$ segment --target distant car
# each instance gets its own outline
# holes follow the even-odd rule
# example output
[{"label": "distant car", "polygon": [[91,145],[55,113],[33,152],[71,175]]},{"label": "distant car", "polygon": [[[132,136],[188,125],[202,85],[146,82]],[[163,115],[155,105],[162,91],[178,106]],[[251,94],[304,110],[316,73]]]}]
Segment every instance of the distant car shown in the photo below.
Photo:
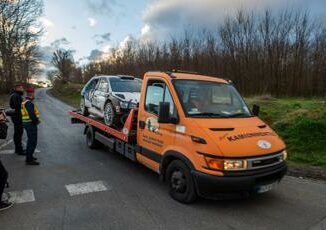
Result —
[{"label": "distant car", "polygon": [[132,108],[136,108],[138,103],[139,103],[141,86],[142,81],[140,79],[130,76],[120,75],[115,76],[96,76],[89,80],[89,81],[84,87],[81,93],[80,109],[82,114],[86,116],[90,114],[97,116],[104,119],[105,124],[109,126],[116,126],[119,124],[123,124],[129,112]]}]

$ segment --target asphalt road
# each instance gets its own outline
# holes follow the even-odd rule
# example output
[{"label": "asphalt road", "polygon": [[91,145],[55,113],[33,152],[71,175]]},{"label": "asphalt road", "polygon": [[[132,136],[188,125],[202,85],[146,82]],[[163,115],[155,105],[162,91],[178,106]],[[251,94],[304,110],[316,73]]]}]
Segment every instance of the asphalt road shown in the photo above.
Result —
[{"label": "asphalt road", "polygon": [[[105,149],[99,150],[89,150],[86,146],[84,138],[82,125],[71,125],[68,114],[70,107],[63,103],[47,95],[45,90],[39,90],[36,102],[40,109],[42,117],[42,123],[39,127],[39,143],[37,156],[42,164],[38,167],[26,166],[22,157],[12,154],[8,154],[13,147],[11,143],[0,142],[0,157],[10,173],[10,191],[17,195],[18,204],[9,210],[0,213],[0,230],[33,229],[88,229],[237,229],[326,229],[326,183],[290,177],[286,177],[277,189],[263,195],[243,200],[223,201],[213,201],[201,199],[193,205],[183,205],[171,199],[168,194],[166,188],[159,180],[158,176],[143,166],[133,163],[119,155]],[[86,193],[90,188],[98,191],[80,195],[77,191]],[[78,183],[92,182],[93,184],[83,186]],[[25,191],[25,193],[15,193],[18,191]]]}]

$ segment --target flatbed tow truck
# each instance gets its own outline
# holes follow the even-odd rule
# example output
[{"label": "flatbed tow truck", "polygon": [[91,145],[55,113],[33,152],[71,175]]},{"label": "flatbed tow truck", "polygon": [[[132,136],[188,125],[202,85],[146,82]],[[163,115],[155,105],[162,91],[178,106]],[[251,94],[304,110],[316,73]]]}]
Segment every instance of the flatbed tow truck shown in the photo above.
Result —
[{"label": "flatbed tow truck", "polygon": [[89,148],[95,149],[104,144],[114,151],[123,155],[133,161],[144,165],[159,174],[162,181],[167,182],[171,197],[179,202],[188,203],[194,202],[198,196],[211,199],[238,194],[247,195],[267,192],[272,189],[281,181],[287,170],[286,160],[287,156],[286,147],[283,142],[273,130],[258,117],[259,107],[255,105],[251,112],[231,81],[187,72],[147,72],[144,77],[139,104],[138,108],[132,109],[123,127],[119,129],[107,126],[101,121],[89,116],[84,116],[77,111],[70,112],[72,123],[84,123],[85,127],[86,142]]}]

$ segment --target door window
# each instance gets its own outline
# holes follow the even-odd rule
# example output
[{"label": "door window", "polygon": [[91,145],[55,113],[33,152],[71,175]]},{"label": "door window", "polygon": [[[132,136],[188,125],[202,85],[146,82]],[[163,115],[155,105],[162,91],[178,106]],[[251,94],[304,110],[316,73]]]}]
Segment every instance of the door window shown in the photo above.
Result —
[{"label": "door window", "polygon": [[150,113],[157,115],[158,115],[159,107],[159,103],[162,102],[170,102],[170,112],[171,116],[175,116],[176,114],[175,110],[175,106],[170,92],[166,84],[162,81],[156,80],[152,80],[154,81],[149,81],[147,86],[145,104],[145,110]]},{"label": "door window", "polygon": [[105,92],[109,91],[108,90],[108,81],[105,79],[101,79],[101,80],[98,86],[98,91]]}]

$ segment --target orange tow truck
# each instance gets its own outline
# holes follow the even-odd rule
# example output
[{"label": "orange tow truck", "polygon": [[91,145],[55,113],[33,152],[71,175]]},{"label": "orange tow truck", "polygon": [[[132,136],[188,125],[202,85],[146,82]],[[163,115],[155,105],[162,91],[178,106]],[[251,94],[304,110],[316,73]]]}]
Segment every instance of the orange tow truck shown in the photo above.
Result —
[{"label": "orange tow truck", "polygon": [[132,160],[146,166],[159,174],[161,179],[168,184],[169,192],[173,199],[185,203],[195,202],[197,196],[214,199],[222,195],[263,193],[272,189],[281,181],[287,170],[286,160],[287,156],[286,147],[284,143],[276,133],[258,117],[259,106],[255,106],[250,110],[234,86],[231,81],[192,73],[180,72],[147,72],[144,77],[142,85],[141,96],[138,108],[132,109],[123,127],[118,129],[107,126],[101,121],[93,117],[86,117],[77,112],[70,112],[72,123],[85,123],[86,142],[89,148],[96,148],[103,144]]}]

